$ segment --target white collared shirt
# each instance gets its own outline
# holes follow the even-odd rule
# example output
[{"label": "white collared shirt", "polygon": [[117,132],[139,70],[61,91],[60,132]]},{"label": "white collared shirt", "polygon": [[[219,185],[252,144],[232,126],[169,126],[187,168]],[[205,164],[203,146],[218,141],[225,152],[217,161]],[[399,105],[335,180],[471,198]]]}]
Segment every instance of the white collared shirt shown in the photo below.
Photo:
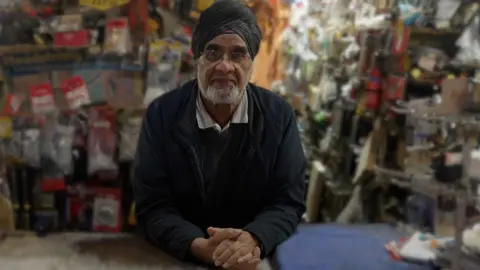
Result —
[{"label": "white collared shirt", "polygon": [[238,123],[243,124],[248,123],[248,96],[244,91],[242,99],[239,104],[234,113],[229,123],[223,128],[213,120],[207,111],[204,105],[199,92],[196,101],[196,117],[199,129],[213,128],[220,133],[228,129],[231,123]]}]

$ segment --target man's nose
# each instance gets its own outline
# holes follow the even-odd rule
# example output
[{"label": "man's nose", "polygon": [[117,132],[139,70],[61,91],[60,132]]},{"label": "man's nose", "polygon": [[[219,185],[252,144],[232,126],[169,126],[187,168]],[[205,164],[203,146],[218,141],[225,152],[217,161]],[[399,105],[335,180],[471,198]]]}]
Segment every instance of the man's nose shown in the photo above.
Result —
[{"label": "man's nose", "polygon": [[226,73],[230,72],[234,70],[234,67],[232,63],[228,58],[224,56],[219,62],[215,68],[216,70],[221,72]]}]

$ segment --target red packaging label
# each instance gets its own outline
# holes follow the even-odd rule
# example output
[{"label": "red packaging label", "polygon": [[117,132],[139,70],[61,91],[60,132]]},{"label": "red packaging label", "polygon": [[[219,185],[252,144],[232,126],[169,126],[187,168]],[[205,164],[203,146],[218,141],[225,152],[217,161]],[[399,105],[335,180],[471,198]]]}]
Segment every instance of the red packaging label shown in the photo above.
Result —
[{"label": "red packaging label", "polygon": [[50,83],[43,83],[45,84],[34,85],[29,87],[31,99],[32,110],[34,114],[40,114],[49,112],[55,109],[55,104],[52,87],[51,87]]},{"label": "red packaging label", "polygon": [[74,76],[74,77],[67,79],[62,83],[61,88],[63,91],[66,99],[69,105],[70,109],[76,109],[82,106],[91,102],[90,99],[88,90],[84,81],[80,76]]},{"label": "red packaging label", "polygon": [[89,45],[90,45],[90,34],[89,30],[78,30],[80,31],[62,32],[58,32],[54,34],[54,45],[56,46],[67,47],[85,47]]},{"label": "red packaging label", "polygon": [[6,105],[5,112],[10,115],[18,113],[20,108],[23,103],[24,99],[24,97],[16,94],[8,94],[6,100]]},{"label": "red packaging label", "polygon": [[126,29],[127,25],[128,27],[127,19],[123,18],[118,18],[120,19],[113,19],[108,21],[107,26],[107,30],[120,29]]},{"label": "red packaging label", "polygon": [[83,201],[80,198],[76,197],[71,197],[69,201],[69,211],[70,219],[77,218],[80,214],[82,206]]},{"label": "red packaging label", "polygon": [[401,54],[405,53],[407,49],[410,36],[411,29],[409,27],[405,27],[401,21],[393,30],[392,46],[391,50],[392,54]]},{"label": "red packaging label", "polygon": [[96,195],[94,200],[93,215],[93,230],[97,232],[121,232],[122,228],[121,199],[121,193],[120,189],[110,189],[105,188],[96,190]]},{"label": "red packaging label", "polygon": [[118,168],[115,158],[115,156],[117,145],[116,123],[115,112],[112,108],[106,107],[103,108],[98,108],[90,110],[89,117],[89,133],[87,145],[88,149],[88,170],[89,174],[96,174],[105,180],[109,180],[116,179]]},{"label": "red packaging label", "polygon": [[51,178],[49,179],[45,179],[41,181],[41,188],[43,192],[51,192],[62,191],[66,189],[66,184],[64,179],[62,178]]},{"label": "red packaging label", "polygon": [[399,100],[403,99],[404,95],[405,85],[405,78],[402,76],[389,76],[388,81],[388,85],[387,87],[388,91],[385,91],[386,97],[386,99],[391,100]]}]

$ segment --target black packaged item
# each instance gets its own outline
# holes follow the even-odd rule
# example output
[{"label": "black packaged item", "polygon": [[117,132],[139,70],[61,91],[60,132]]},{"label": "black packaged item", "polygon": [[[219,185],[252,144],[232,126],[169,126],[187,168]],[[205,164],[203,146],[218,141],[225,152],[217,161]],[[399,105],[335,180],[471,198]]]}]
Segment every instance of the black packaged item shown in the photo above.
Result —
[{"label": "black packaged item", "polygon": [[451,213],[455,211],[457,206],[456,199],[454,196],[439,196],[437,199],[437,209],[441,210],[442,212]]},{"label": "black packaged item", "polygon": [[21,198],[22,206],[21,204],[22,216],[22,223],[21,225],[22,229],[29,230],[31,229],[33,224],[32,219],[34,211],[33,198],[33,188],[35,183],[36,175],[36,170],[30,167],[24,166],[19,169],[21,174],[20,177]]},{"label": "black packaged item", "polygon": [[51,210],[47,210],[37,211],[35,217],[36,223],[35,221],[34,229],[38,236],[45,236],[49,233],[53,232],[57,228],[58,220],[58,214],[56,210],[52,209]]},{"label": "black packaged item", "polygon": [[19,189],[19,172],[16,168],[12,166],[7,169],[7,179],[9,184],[10,190],[10,196],[13,210],[14,218],[14,223],[16,228],[19,229],[20,219],[20,210]]},{"label": "black packaged item", "polygon": [[463,155],[461,146],[457,146],[446,152],[442,153],[436,157],[432,159],[432,169],[434,170],[434,174],[437,181],[445,183],[454,183],[461,180],[463,172]]}]

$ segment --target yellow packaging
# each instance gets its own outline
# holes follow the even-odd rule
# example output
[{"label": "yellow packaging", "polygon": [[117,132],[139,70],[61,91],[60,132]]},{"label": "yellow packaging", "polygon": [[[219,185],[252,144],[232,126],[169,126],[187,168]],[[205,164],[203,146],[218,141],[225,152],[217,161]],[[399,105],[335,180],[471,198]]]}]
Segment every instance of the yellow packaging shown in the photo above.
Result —
[{"label": "yellow packaging", "polygon": [[12,132],[12,121],[10,117],[0,117],[0,139],[2,139],[11,138]]},{"label": "yellow packaging", "polygon": [[209,7],[209,6],[213,4],[215,0],[197,0],[196,3],[196,9],[201,12],[202,11],[203,11]]},{"label": "yellow packaging", "polygon": [[103,11],[105,11],[113,8],[120,7],[130,2],[130,0],[80,0],[79,3],[82,6],[86,6],[95,9]]}]

